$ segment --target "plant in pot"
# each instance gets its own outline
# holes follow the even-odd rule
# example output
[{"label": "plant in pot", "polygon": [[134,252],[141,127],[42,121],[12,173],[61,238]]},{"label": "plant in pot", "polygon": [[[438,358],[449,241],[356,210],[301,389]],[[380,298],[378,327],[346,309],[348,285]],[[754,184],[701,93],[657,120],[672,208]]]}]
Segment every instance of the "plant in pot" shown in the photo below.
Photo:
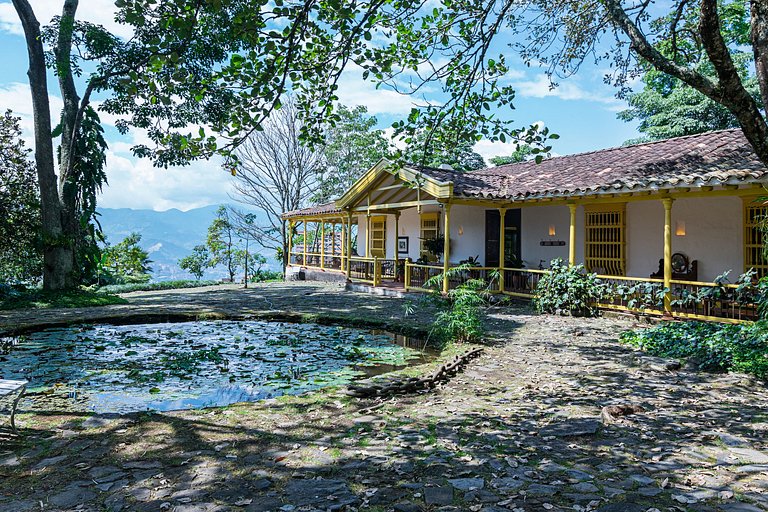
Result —
[{"label": "plant in pot", "polygon": [[[520,272],[516,271],[512,271],[511,274],[512,284],[513,288],[518,289],[523,288],[527,281],[527,277]],[[523,262],[517,255],[513,255],[505,261],[505,268],[519,269],[525,267]]]},{"label": "plant in pot", "polygon": [[423,240],[423,246],[430,254],[434,255],[437,260],[441,259],[444,253],[444,248],[445,240],[444,236],[440,235],[433,238],[428,238]]}]

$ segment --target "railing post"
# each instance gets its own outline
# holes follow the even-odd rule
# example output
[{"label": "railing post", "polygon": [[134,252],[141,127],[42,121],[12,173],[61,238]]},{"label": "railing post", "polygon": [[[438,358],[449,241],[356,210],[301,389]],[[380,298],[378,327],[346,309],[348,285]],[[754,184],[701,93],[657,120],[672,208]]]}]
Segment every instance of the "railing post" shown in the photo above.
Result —
[{"label": "railing post", "polygon": [[411,268],[410,263],[407,258],[405,261],[404,280],[404,291],[408,291],[411,278],[411,273],[412,269]]},{"label": "railing post", "polygon": [[450,217],[451,203],[444,203],[444,248],[443,255],[444,259],[443,266],[443,283],[442,290],[444,294],[447,294],[449,290],[449,281],[448,277],[449,271],[450,249]]},{"label": "railing post", "polygon": [[671,303],[672,260],[672,208],[673,198],[664,198],[662,201],[664,208],[664,287],[666,290],[664,296],[664,312],[665,316],[671,316],[672,312]]},{"label": "railing post", "polygon": [[374,256],[373,261],[373,287],[378,286],[381,282],[381,277],[380,273],[381,269],[379,260],[378,256]]},{"label": "railing post", "polygon": [[500,220],[499,249],[499,291],[503,292],[505,289],[504,262],[505,264],[505,226],[506,208],[499,208]]},{"label": "railing post", "polygon": [[569,235],[569,266],[575,265],[576,261],[576,220],[577,204],[568,204],[570,214]]}]

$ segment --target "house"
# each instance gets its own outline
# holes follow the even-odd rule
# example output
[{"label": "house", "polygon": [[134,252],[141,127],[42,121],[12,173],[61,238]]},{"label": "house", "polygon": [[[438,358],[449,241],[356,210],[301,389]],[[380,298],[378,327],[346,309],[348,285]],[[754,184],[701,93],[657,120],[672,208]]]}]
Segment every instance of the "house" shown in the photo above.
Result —
[{"label": "house", "polygon": [[[492,278],[499,293],[531,298],[536,283],[553,259],[560,258],[571,264],[581,263],[617,288],[616,297],[602,305],[619,309],[643,309],[648,312],[686,317],[742,319],[754,316],[754,306],[732,299],[736,285],[724,285],[717,277],[728,270],[732,281],[751,268],[760,276],[768,274],[768,263],[763,255],[760,221],[768,210],[758,198],[767,194],[768,170],[757,157],[740,130],[727,130],[552,158],[538,164],[530,161],[463,173],[448,169],[378,162],[335,202],[283,214],[303,242],[291,248],[290,264],[344,275],[348,280],[412,290],[423,289],[428,278],[443,274],[451,277],[442,281],[443,292],[471,277]],[[649,290],[662,298],[658,303],[637,300],[643,292],[647,298]],[[452,273],[448,270],[464,262],[474,265],[468,271]]]}]

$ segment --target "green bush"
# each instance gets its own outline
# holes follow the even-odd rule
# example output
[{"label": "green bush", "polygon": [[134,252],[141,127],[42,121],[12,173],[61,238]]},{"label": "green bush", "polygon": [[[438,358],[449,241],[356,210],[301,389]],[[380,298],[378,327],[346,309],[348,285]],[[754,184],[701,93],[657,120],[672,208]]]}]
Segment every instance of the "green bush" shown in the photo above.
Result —
[{"label": "green bush", "polygon": [[606,295],[606,286],[592,273],[587,273],[583,265],[570,266],[559,259],[551,261],[550,272],[542,276],[536,287],[533,301],[537,310],[542,313],[569,314],[575,316],[593,316],[598,312],[594,304]]},{"label": "green bush", "polygon": [[173,281],[166,281],[147,283],[133,283],[109,285],[98,288],[97,293],[112,294],[125,293],[139,291],[149,291],[198,287],[215,285],[219,282],[211,280],[206,281],[188,280],[175,280]]},{"label": "green bush", "polygon": [[692,360],[702,369],[717,371],[736,371],[753,374],[761,378],[768,378],[768,322],[762,321],[752,324],[742,324],[734,325],[699,322],[666,322],[651,328],[625,332],[620,337],[621,341],[658,356]]}]

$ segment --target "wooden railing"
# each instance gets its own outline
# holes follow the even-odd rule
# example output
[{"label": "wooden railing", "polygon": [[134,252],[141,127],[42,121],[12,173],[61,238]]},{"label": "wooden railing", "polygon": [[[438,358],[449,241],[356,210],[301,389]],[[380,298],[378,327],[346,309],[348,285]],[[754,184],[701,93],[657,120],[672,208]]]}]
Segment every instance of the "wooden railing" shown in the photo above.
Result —
[{"label": "wooden railing", "polygon": [[421,291],[435,291],[434,286],[430,289],[427,288],[427,282],[431,279],[441,275],[443,272],[443,267],[434,265],[413,264],[409,262],[405,262],[405,289],[407,290],[411,289]]},{"label": "wooden railing", "polygon": [[600,300],[597,306],[607,309],[635,311],[653,314],[663,314],[664,288],[664,282],[660,279],[627,277],[621,276],[597,275],[598,279],[606,286],[606,297]]},{"label": "wooden railing", "polygon": [[294,253],[290,255],[290,264],[319,269],[337,270],[341,270],[343,267],[345,259],[340,256],[342,255],[323,255],[319,253],[306,253],[306,262],[304,253]]},{"label": "wooden railing", "polygon": [[741,294],[738,285],[673,280],[670,291],[672,298],[671,305],[674,316],[687,318],[722,319],[737,320],[756,320],[758,316],[758,307],[750,293]]},{"label": "wooden railing", "polygon": [[[671,297],[670,308],[673,317],[705,320],[750,321],[758,319],[758,309],[753,297],[737,285],[730,284],[673,280],[669,290],[665,290],[662,279],[599,275],[597,277],[606,288],[605,297],[597,304],[600,308],[656,315],[664,314],[664,294],[668,291]],[[434,291],[441,286],[428,286],[427,283],[443,274],[443,266],[438,264],[416,264],[403,260],[352,256],[349,260],[351,279],[379,286],[384,280],[403,281],[405,290],[424,291]],[[469,267],[456,270],[455,265],[448,278],[449,289],[453,289],[471,280],[484,280],[490,291],[523,298],[533,298],[540,279],[550,271],[535,269],[483,267]],[[306,264],[302,253],[291,254],[290,263],[304,266],[332,270],[345,270],[347,259],[338,255],[334,256],[326,255],[321,264],[321,255],[316,253],[306,253]]]},{"label": "wooden railing", "polygon": [[547,270],[511,268],[502,269],[504,280],[502,293],[525,298],[533,298],[536,287],[541,277],[547,273]]}]

